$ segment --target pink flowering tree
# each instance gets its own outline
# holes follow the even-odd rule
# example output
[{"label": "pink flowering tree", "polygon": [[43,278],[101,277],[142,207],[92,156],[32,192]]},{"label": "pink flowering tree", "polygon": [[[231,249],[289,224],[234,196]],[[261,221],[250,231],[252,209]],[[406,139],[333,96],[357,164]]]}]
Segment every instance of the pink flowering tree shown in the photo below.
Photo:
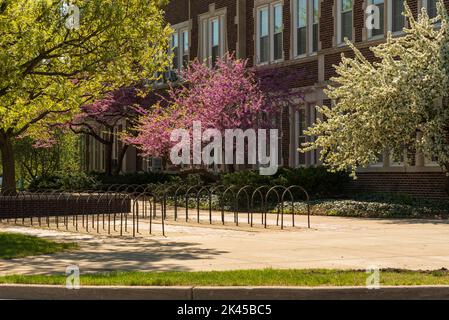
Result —
[{"label": "pink flowering tree", "polygon": [[[200,121],[203,129],[212,128],[220,130],[239,128],[244,130],[250,128],[270,128],[273,124],[271,119],[278,117],[283,107],[295,100],[304,99],[301,93],[292,94],[288,84],[282,85],[278,83],[284,83],[282,78],[276,78],[277,71],[267,71],[259,72],[247,67],[247,60],[239,60],[227,54],[224,58],[218,60],[215,68],[211,68],[205,64],[195,61],[188,68],[181,72],[182,84],[170,87],[166,98],[162,99],[161,103],[140,118],[135,129],[138,135],[125,138],[127,142],[137,146],[145,156],[159,156],[166,159],[175,142],[170,141],[171,132],[175,129],[184,129],[191,130],[194,121]],[[300,76],[297,72],[296,77],[302,77],[302,71]]]},{"label": "pink flowering tree", "polygon": [[[102,99],[86,105],[82,106],[79,113],[67,124],[70,130],[78,134],[84,134],[92,137],[105,146],[105,172],[107,175],[118,174],[121,169],[124,157],[129,145],[122,142],[122,134],[132,135],[131,131],[127,129],[136,125],[138,119],[147,113],[143,107],[145,99],[141,94],[140,90],[134,87],[126,87],[109,93]],[[120,142],[118,145],[117,163],[114,167],[113,160],[113,148],[116,141]],[[123,128],[121,132],[114,131],[118,128],[119,123],[123,123]]]}]

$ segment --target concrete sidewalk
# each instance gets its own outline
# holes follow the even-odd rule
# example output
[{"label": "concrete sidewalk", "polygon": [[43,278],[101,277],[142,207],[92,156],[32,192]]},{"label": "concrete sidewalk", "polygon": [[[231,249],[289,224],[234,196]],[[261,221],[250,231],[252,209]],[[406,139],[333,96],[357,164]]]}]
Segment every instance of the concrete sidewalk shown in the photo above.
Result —
[{"label": "concrete sidewalk", "polygon": [[[365,219],[330,217],[312,217],[312,229],[267,230],[238,228],[211,228],[207,224],[197,225],[170,224],[166,226],[168,237],[156,236],[142,236],[138,238],[117,238],[20,227],[0,226],[0,231],[10,231],[28,233],[59,240],[78,241],[81,246],[81,251],[40,256],[14,260],[0,260],[0,275],[11,274],[40,274],[63,273],[68,265],[79,265],[81,273],[117,270],[162,271],[178,270],[185,271],[247,269],[258,268],[317,268],[362,269],[372,266],[383,268],[394,268],[431,270],[449,267],[449,222],[437,220],[407,220]],[[298,224],[306,225],[306,217],[298,217]]]}]

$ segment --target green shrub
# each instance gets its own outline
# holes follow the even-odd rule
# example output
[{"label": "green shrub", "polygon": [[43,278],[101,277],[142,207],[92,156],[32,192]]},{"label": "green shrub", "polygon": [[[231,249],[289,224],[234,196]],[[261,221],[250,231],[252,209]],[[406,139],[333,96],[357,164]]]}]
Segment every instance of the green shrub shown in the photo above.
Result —
[{"label": "green shrub", "polygon": [[282,185],[286,186],[299,185],[305,188],[313,198],[334,197],[341,194],[350,179],[346,172],[330,173],[323,167],[310,167],[308,168],[280,168],[276,174],[272,176],[264,176],[259,174],[259,171],[251,170],[240,171],[234,173],[216,174],[203,170],[192,170],[174,174],[146,172],[134,173],[130,173],[114,176],[109,176],[102,173],[92,172],[88,174],[83,173],[63,172],[57,172],[53,174],[37,178],[31,182],[30,189],[93,189],[98,188],[102,185],[124,184],[131,185],[142,185],[168,183],[175,183],[189,185],[204,185],[218,183],[222,184],[226,187],[233,185],[239,188],[248,185],[255,187],[264,185],[269,186]]},{"label": "green shrub", "polygon": [[285,167],[279,168],[278,172],[272,176],[261,176],[258,171],[240,171],[240,172],[224,174],[221,181],[224,185],[234,185],[238,187],[242,187],[246,185],[257,186],[265,185],[269,186],[280,185],[286,186],[297,185],[302,186],[309,194],[315,198],[332,197],[340,195],[343,193],[346,186],[349,182],[350,178],[347,172],[341,172],[333,173],[328,171],[322,166],[310,167],[291,168]]},{"label": "green shrub", "polygon": [[100,183],[95,177],[85,174],[87,173],[79,172],[62,171],[60,172],[55,172],[51,174],[44,176],[38,177],[32,180],[28,188],[29,190],[50,189],[54,190],[57,189],[78,190],[91,189],[95,189],[99,187]]},{"label": "green shrub", "polygon": [[[395,195],[385,195],[383,200],[376,198],[376,195],[369,196],[365,195],[368,200],[342,199],[329,199],[317,200],[310,202],[311,214],[318,215],[355,217],[378,218],[424,218],[447,217],[449,214],[449,201],[435,201],[427,200],[421,203],[420,200],[411,201],[407,200],[401,203]],[[305,214],[307,210],[306,202],[295,202],[293,205],[294,212],[298,214]],[[284,213],[292,213],[292,202],[284,202]]]},{"label": "green shrub", "polygon": [[105,185],[122,184],[131,185],[135,184],[139,185],[152,184],[163,183],[172,181],[174,175],[169,174],[160,172],[147,172],[129,173],[117,175],[107,175],[103,173],[91,172],[89,175],[93,177],[102,184]]}]

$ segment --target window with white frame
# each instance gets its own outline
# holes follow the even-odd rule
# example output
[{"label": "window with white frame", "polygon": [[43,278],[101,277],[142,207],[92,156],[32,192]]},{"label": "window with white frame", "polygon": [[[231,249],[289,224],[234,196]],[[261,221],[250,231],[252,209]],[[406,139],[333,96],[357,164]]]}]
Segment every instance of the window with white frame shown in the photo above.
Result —
[{"label": "window with white frame", "polygon": [[398,33],[402,32],[404,27],[405,27],[405,17],[403,16],[404,8],[404,0],[390,0],[389,3],[389,9],[388,7],[389,15],[388,20],[389,30],[393,33]]},{"label": "window with white frame", "polygon": [[368,37],[371,38],[379,38],[383,37],[385,33],[384,20],[386,7],[385,6],[385,0],[370,0],[370,5],[376,6],[378,10],[368,13],[373,15],[373,19],[378,19],[378,24],[373,22],[373,26],[372,28],[368,28]]},{"label": "window with white frame", "polygon": [[188,23],[186,22],[179,25],[173,27],[173,32],[170,39],[169,52],[172,56],[172,60],[170,65],[167,71],[163,73],[159,72],[155,73],[156,82],[155,80],[154,85],[162,85],[166,82],[174,82],[179,80],[178,76],[180,71],[183,67],[187,67],[190,59],[189,56],[190,48],[189,41],[189,30]]},{"label": "window with white frame", "polygon": [[218,15],[211,17],[203,18],[201,23],[202,43],[201,47],[202,49],[202,58],[207,61],[213,67],[218,59],[224,55],[225,49],[224,15]]},{"label": "window with white frame", "polygon": [[311,17],[312,29],[312,33],[311,37],[312,45],[312,52],[316,52],[318,51],[319,31],[319,0],[313,0],[311,3],[312,7],[311,11],[312,19]]},{"label": "window with white frame", "polygon": [[294,11],[295,15],[294,18],[296,30],[294,34],[294,42],[295,56],[301,56],[315,52],[318,50],[318,38],[319,0],[295,0],[294,5]]},{"label": "window with white frame", "polygon": [[283,59],[283,7],[281,3],[277,3],[272,7],[273,25],[273,51],[272,49],[273,60],[275,61]]},{"label": "window with white frame", "polygon": [[179,52],[179,36],[178,32],[176,32],[172,34],[171,43],[171,47],[173,58],[172,62],[172,66],[171,66],[173,70],[178,70],[180,65],[179,62],[179,57],[180,59]]},{"label": "window with white frame", "polygon": [[257,42],[256,40],[257,63],[261,64],[283,60],[284,57],[283,46],[283,4],[278,2],[267,5],[258,8],[256,15],[256,24],[257,28],[256,33]]},{"label": "window with white frame", "polygon": [[430,18],[436,17],[437,13],[437,8],[436,3],[437,5],[437,0],[422,0],[422,5],[425,9],[426,8],[427,13]]},{"label": "window with white frame", "polygon": [[182,30],[181,33],[182,44],[181,55],[182,67],[187,67],[189,62],[189,51],[190,53],[189,46],[189,34],[188,30]]},{"label": "window with white frame", "polygon": [[337,0],[337,7],[338,11],[337,22],[337,26],[338,44],[342,44],[345,38],[352,41],[353,33],[353,0]]},{"label": "window with white frame", "polygon": [[[307,138],[305,134],[305,131],[307,128],[306,110],[305,106],[300,106],[302,107],[295,111],[295,121],[296,127],[295,125],[296,139],[296,149],[300,148],[307,140]],[[306,154],[298,151],[297,153],[296,151],[296,165],[298,166],[302,166],[306,165]]]},{"label": "window with white frame", "polygon": [[261,8],[259,8],[258,13],[258,51],[258,55],[257,53],[259,63],[265,63],[269,62],[269,41],[270,43],[269,34],[269,10],[268,6]]},{"label": "window with white frame", "polygon": [[210,21],[210,45],[211,59],[212,66],[214,66],[217,59],[221,56],[220,51],[220,26],[219,19],[215,18]]},{"label": "window with white frame", "polygon": [[179,28],[181,29],[176,29],[172,35],[170,49],[171,47],[171,54],[173,55],[172,66],[171,65],[172,70],[179,71],[183,67],[187,66],[189,59],[189,32],[187,28]]}]

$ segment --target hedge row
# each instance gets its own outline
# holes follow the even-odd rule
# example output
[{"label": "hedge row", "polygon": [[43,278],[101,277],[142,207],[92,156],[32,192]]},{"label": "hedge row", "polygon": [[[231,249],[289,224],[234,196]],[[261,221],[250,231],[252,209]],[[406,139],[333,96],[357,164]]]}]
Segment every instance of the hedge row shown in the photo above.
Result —
[{"label": "hedge row", "polygon": [[282,185],[286,186],[295,185],[300,185],[306,189],[312,196],[320,198],[325,197],[333,197],[341,194],[350,179],[346,172],[330,173],[323,167],[310,167],[308,168],[280,168],[276,174],[272,176],[261,176],[258,171],[249,170],[232,173],[216,174],[203,171],[186,172],[177,174],[157,173],[141,173],[125,174],[117,176],[107,176],[103,174],[96,173],[84,174],[86,173],[57,172],[49,176],[36,178],[32,181],[29,188],[33,190],[40,189],[95,189],[102,185],[123,184],[140,184],[175,183],[177,182],[185,184],[209,184],[218,183],[228,186],[234,185],[238,187],[242,187],[248,185],[255,186],[268,185],[266,186]]},{"label": "hedge row", "polygon": [[[315,200],[310,203],[311,214],[316,215],[353,217],[376,218],[426,218],[447,219],[449,216],[449,201],[439,201],[412,199],[405,195],[381,194],[370,194],[361,196],[353,199],[323,199]],[[307,210],[306,203],[302,202],[288,203],[284,203],[284,213],[291,213],[292,209],[297,214],[306,214]],[[273,212],[277,212],[276,208]]]}]

